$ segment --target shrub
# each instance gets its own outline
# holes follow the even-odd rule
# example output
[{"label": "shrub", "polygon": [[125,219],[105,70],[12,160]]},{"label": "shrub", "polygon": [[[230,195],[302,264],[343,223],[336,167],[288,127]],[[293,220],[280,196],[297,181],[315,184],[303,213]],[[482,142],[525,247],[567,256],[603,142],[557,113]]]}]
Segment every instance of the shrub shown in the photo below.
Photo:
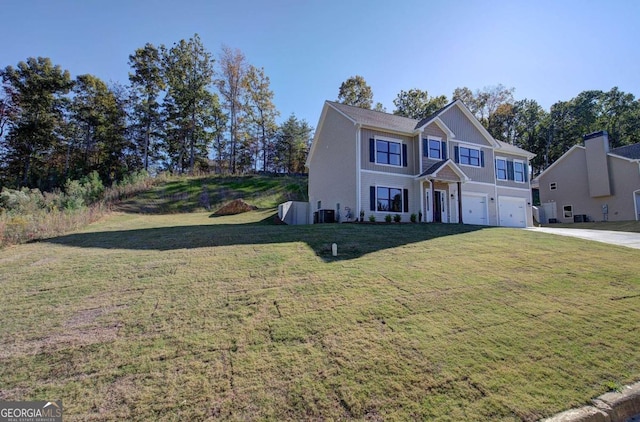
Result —
[{"label": "shrub", "polygon": [[385,217],[385,222],[390,223],[392,220],[392,216],[389,214],[388,213]]},{"label": "shrub", "polygon": [[368,218],[369,222],[375,222],[376,220],[376,219],[375,215],[371,214]]},{"label": "shrub", "polygon": [[397,223],[401,222],[401,215],[399,214],[395,214],[393,217],[393,221]]},{"label": "shrub", "polygon": [[410,220],[412,223],[416,223],[417,219],[417,215],[414,213],[413,212],[410,216]]}]

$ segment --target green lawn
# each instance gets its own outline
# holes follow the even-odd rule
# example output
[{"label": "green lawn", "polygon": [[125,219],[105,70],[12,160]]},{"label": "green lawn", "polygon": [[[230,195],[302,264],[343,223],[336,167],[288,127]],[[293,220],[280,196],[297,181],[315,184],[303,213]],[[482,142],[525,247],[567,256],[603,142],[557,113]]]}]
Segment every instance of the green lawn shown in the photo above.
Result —
[{"label": "green lawn", "polygon": [[[264,210],[233,217],[212,217],[210,212],[172,215],[115,214],[79,232],[45,241],[0,249],[0,400],[63,399],[66,420],[201,420],[205,419],[258,420],[534,420],[584,403],[610,389],[640,379],[640,250],[515,229],[430,224],[271,226],[273,212]],[[339,257],[331,257],[332,242],[338,243]]]}]

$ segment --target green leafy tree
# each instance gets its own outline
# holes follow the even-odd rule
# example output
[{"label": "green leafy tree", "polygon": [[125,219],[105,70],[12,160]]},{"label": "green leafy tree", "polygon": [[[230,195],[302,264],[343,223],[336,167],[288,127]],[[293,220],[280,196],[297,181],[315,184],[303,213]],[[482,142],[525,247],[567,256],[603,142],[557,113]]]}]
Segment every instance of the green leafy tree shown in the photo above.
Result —
[{"label": "green leafy tree", "polygon": [[358,75],[349,78],[340,85],[337,102],[370,110],[373,102],[373,93],[371,88],[362,76]]},{"label": "green leafy tree", "polygon": [[229,168],[232,173],[237,173],[237,150],[239,142],[241,125],[246,109],[242,101],[244,94],[245,86],[244,82],[247,71],[247,64],[244,54],[239,50],[223,46],[219,61],[219,69],[218,73],[219,77],[216,82],[220,93],[223,99],[223,106],[227,113],[228,118],[230,147],[229,158]]},{"label": "green leafy tree", "polygon": [[277,130],[277,126],[276,119],[279,113],[273,102],[274,94],[270,87],[270,80],[265,74],[263,69],[249,65],[243,82],[244,86],[245,103],[245,107],[247,111],[247,125],[252,136],[250,136],[258,142],[252,142],[258,145],[251,146],[255,153],[253,166],[257,166],[258,161],[262,160],[262,170],[267,171],[271,166],[275,154],[274,145],[274,141]]},{"label": "green leafy tree", "polygon": [[163,54],[164,74],[166,78],[167,90],[164,102],[167,135],[165,149],[172,167],[182,173],[187,169],[192,174],[195,169],[196,161],[203,163],[207,162],[208,148],[215,135],[211,129],[213,125],[213,116],[217,112],[218,102],[217,96],[209,90],[213,83],[214,67],[214,60],[211,55],[204,47],[198,35],[196,34],[191,39],[178,42],[170,49]]},{"label": "green leafy tree", "polygon": [[447,100],[446,96],[430,97],[427,91],[423,91],[418,89],[411,89],[407,91],[402,90],[393,101],[396,108],[393,112],[393,114],[415,119],[422,119],[432,114],[443,107],[447,104]]},{"label": "green leafy tree", "polygon": [[59,143],[58,133],[62,124],[66,101],[65,96],[73,86],[69,72],[52,63],[49,58],[28,58],[26,62],[19,62],[16,68],[9,66],[0,71],[4,87],[5,98],[11,98],[11,125],[8,125],[8,131],[2,140],[0,151],[8,173],[16,177],[16,184],[22,186],[43,187],[47,184],[50,159]]},{"label": "green leafy tree", "polygon": [[147,171],[149,167],[149,155],[155,155],[156,145],[161,138],[163,123],[158,100],[159,94],[166,88],[163,72],[161,50],[148,42],[144,47],[136,49],[135,53],[129,56],[129,65],[132,71],[129,75],[133,100],[132,127],[138,142],[139,147],[142,153],[143,170]]},{"label": "green leafy tree", "polygon": [[111,182],[121,179],[128,170],[126,156],[130,154],[131,145],[126,136],[126,101],[127,93],[120,87],[109,88],[103,81],[92,75],[81,75],[76,78],[76,82],[73,90],[74,94],[71,106],[72,114],[72,122],[77,128],[76,133],[80,133],[80,142],[76,144],[70,141],[68,148],[74,170],[74,178],[88,174],[92,171],[97,171],[104,181]]},{"label": "green leafy tree", "polygon": [[305,164],[311,140],[313,129],[305,120],[299,120],[293,113],[287,120],[280,125],[276,146],[277,152],[277,156],[276,163],[278,171],[289,173],[305,173]]}]

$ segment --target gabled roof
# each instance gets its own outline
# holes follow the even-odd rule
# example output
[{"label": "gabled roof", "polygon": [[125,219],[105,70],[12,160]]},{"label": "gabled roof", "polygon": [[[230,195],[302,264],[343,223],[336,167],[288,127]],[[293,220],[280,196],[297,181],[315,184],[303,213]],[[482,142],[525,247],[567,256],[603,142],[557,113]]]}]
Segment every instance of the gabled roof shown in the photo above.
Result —
[{"label": "gabled roof", "polygon": [[631,159],[633,160],[640,159],[640,142],[635,144],[629,145],[612,149],[609,153],[616,155]]},{"label": "gabled roof", "polygon": [[416,126],[416,120],[388,113],[365,109],[358,107],[352,106],[330,101],[327,101],[328,104],[356,123],[366,126],[377,127],[394,131],[406,133],[411,133],[415,132]]},{"label": "gabled roof", "polygon": [[440,161],[435,163],[415,178],[419,179],[424,177],[431,178],[437,178],[439,173],[443,168],[448,167],[455,173],[459,176],[462,182],[470,180],[462,171],[450,158],[446,160]]},{"label": "gabled roof", "polygon": [[519,155],[524,155],[531,159],[537,155],[511,144],[502,141],[496,140],[498,147],[495,151],[496,155],[501,152]]},{"label": "gabled roof", "polygon": [[[640,143],[636,143],[638,144],[634,144],[616,148],[613,149],[608,152],[607,155],[616,157],[619,159],[625,159],[633,161],[640,160]],[[574,145],[566,152],[547,168],[531,181],[534,182],[539,182],[540,177],[541,177],[546,173],[553,168],[558,164],[566,158],[569,154],[578,149],[585,149],[585,147],[581,145]]]},{"label": "gabled roof", "polygon": [[468,118],[487,140],[491,144],[499,151],[528,157],[529,159],[533,158],[535,154],[510,144],[495,140],[473,115],[460,99],[451,102],[431,115],[419,120],[373,110],[365,109],[332,101],[326,101],[326,105],[330,106],[350,120],[355,124],[412,135],[420,132],[427,126],[432,123],[436,124],[446,133],[455,138],[455,134],[446,125],[440,118],[448,109],[457,106]]}]

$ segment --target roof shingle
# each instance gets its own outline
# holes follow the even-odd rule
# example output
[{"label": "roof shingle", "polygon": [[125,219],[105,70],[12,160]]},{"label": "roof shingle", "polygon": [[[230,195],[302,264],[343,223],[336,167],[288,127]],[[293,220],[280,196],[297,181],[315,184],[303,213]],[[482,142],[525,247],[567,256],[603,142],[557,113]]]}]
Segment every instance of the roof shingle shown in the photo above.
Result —
[{"label": "roof shingle", "polygon": [[635,144],[629,145],[612,149],[610,153],[631,159],[640,159],[640,142]]}]

